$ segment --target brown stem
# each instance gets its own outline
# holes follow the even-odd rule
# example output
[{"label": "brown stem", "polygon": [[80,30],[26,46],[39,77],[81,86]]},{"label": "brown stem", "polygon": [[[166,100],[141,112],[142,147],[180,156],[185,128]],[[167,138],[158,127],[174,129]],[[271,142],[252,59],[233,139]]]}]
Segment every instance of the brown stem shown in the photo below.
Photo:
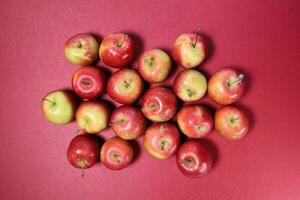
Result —
[{"label": "brown stem", "polygon": [[42,101],[47,101],[51,103],[53,104],[51,105],[55,105],[55,102],[46,98],[42,98]]},{"label": "brown stem", "polygon": [[194,47],[196,47],[196,45],[198,41],[200,32],[200,29],[197,29],[197,33],[195,41],[192,45]]},{"label": "brown stem", "polygon": [[126,79],[124,82],[126,88],[127,88],[131,85],[130,84]]},{"label": "brown stem", "polygon": [[245,74],[239,74],[236,80],[237,83],[240,84],[241,84],[245,76],[243,75]]},{"label": "brown stem", "polygon": [[79,162],[79,163],[81,170],[81,176],[83,179],[84,175],[84,168],[86,164],[84,159],[82,157]]},{"label": "brown stem", "polygon": [[192,90],[188,89],[187,90],[188,96],[191,97],[193,96],[193,94]]},{"label": "brown stem", "polygon": [[161,150],[163,151],[165,147],[165,143],[167,142],[163,141],[161,142],[162,146],[161,144]]}]

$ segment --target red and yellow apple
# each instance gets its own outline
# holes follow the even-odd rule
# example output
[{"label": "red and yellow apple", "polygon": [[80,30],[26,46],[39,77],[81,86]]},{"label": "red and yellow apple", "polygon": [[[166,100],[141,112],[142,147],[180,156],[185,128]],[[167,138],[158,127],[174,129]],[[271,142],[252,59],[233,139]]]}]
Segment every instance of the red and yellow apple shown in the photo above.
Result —
[{"label": "red and yellow apple", "polygon": [[142,78],[140,76],[135,70],[126,68],[127,69],[122,69],[112,74],[112,75],[109,79],[107,85],[107,92],[110,97],[114,100],[122,104],[130,104],[137,100],[141,95],[143,90],[144,85],[143,82]]},{"label": "red and yellow apple", "polygon": [[145,93],[142,99],[141,105],[142,107],[142,111],[145,117],[152,121],[159,122],[164,122],[169,120],[176,115],[177,105],[178,104],[176,96],[171,90],[165,87],[163,87],[157,86],[150,89]]},{"label": "red and yellow apple", "polygon": [[123,68],[129,65],[133,58],[134,54],[134,45],[133,41],[130,37],[129,35],[122,33],[112,33],[105,36],[100,46],[99,53],[101,59],[104,64],[114,68]]},{"label": "red and yellow apple", "polygon": [[110,113],[108,106],[103,102],[97,101],[88,101],[81,103],[78,108],[76,114],[76,120],[79,130],[82,130],[87,133],[96,133],[100,132],[108,127],[109,123]]},{"label": "red and yellow apple", "polygon": [[198,32],[197,34],[191,33],[185,33],[181,35],[176,39],[172,49],[172,55],[174,59],[177,63],[185,68],[192,68],[196,67],[203,62],[207,54],[207,48],[205,43],[203,37],[200,36]]},{"label": "red and yellow apple", "polygon": [[66,124],[74,120],[76,109],[76,100],[75,98],[70,92],[61,90],[57,90],[49,93],[44,97],[42,99],[42,111],[47,120],[53,123],[58,124]]},{"label": "red and yellow apple", "polygon": [[213,119],[212,115],[209,110],[205,107],[201,105],[189,105],[181,108],[177,115],[177,120],[180,130],[186,135],[191,138],[198,138],[203,137],[210,133],[212,131],[213,127]]},{"label": "red and yellow apple", "polygon": [[218,71],[211,77],[208,83],[208,93],[209,97],[219,104],[226,105],[231,104],[239,100],[242,96],[244,92],[245,88],[244,78],[244,74],[240,73],[233,69],[227,68]]},{"label": "red and yellow apple", "polygon": [[72,88],[75,93],[82,98],[86,100],[90,100],[95,99],[99,96],[103,94],[105,90],[105,77],[101,69],[93,67],[84,67],[80,68],[73,74],[72,81]]},{"label": "red and yellow apple", "polygon": [[162,122],[164,123],[156,123],[152,125],[146,130],[144,138],[144,146],[148,153],[154,157],[158,159],[166,159],[170,157],[176,153],[179,147],[180,143],[180,137],[179,132],[175,125],[172,124],[167,122]]},{"label": "red and yellow apple", "polygon": [[220,136],[221,136],[227,139],[233,140],[237,140],[242,138],[248,133],[249,129],[249,120],[245,112],[239,108],[235,106],[225,106],[221,108],[215,113],[215,128]]},{"label": "red and yellow apple", "polygon": [[101,148],[100,155],[100,159],[103,165],[108,168],[114,170],[119,170],[124,168],[129,165],[132,160],[133,160],[134,152],[133,148],[128,141],[122,139],[118,137],[114,137],[109,139],[105,142]]},{"label": "red and yellow apple", "polygon": [[132,106],[128,105],[124,105],[119,107],[114,110],[111,116],[111,121],[110,123],[112,128],[117,135],[123,139],[128,140],[134,139],[145,133],[146,127],[146,122],[145,118],[140,110]]},{"label": "red and yellow apple", "polygon": [[143,77],[143,79],[151,83],[156,83],[164,81],[168,76],[170,72],[171,68],[171,60],[167,53],[166,53],[160,49],[153,49],[143,53],[140,57],[138,63],[138,70],[139,74]]},{"label": "red and yellow apple", "polygon": [[64,49],[65,56],[69,62],[76,65],[85,66],[91,65],[93,63],[99,58],[98,51],[99,53],[99,45],[97,41],[92,35],[84,33],[80,33],[71,37],[66,43]]},{"label": "red and yellow apple", "polygon": [[200,177],[208,173],[212,167],[213,163],[213,158],[211,152],[200,143],[199,141],[195,140],[190,140],[182,144],[177,153],[176,161],[179,169],[185,176],[193,178]]},{"label": "red and yellow apple", "polygon": [[204,75],[200,72],[196,70],[192,69],[186,69],[178,73],[173,83],[173,89],[175,93],[181,100],[186,101],[195,101],[200,99],[205,95],[207,88],[207,81]]}]

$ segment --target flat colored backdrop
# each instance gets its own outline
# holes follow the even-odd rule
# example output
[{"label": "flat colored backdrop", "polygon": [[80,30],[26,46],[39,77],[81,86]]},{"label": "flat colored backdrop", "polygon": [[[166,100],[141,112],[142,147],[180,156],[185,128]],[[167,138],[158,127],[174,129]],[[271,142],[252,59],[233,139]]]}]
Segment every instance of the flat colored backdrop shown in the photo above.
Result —
[{"label": "flat colored backdrop", "polygon": [[[0,199],[61,200],[101,199],[106,200],[131,199],[160,200],[174,199],[251,200],[300,200],[300,154],[299,91],[300,86],[299,75],[300,15],[299,2],[295,0],[254,0],[250,1],[232,0],[198,0],[148,1],[134,0],[130,1],[104,0],[85,1],[71,0],[60,1],[22,0],[1,0],[0,5],[0,89],[0,123],[1,127],[0,148]],[[100,164],[86,171],[86,177],[82,179],[79,171],[71,166],[66,159],[66,151],[69,141],[75,136],[76,124],[72,123],[66,126],[53,125],[45,120],[40,109],[41,98],[51,90],[69,88],[72,74],[78,67],[69,64],[64,57],[63,50],[65,41],[74,34],[81,32],[89,32],[102,37],[111,32],[127,32],[133,36],[137,46],[137,56],[144,50],[159,47],[169,51],[176,37],[185,32],[195,31],[199,27],[210,45],[210,58],[198,69],[210,75],[222,67],[232,66],[245,72],[249,86],[246,94],[239,104],[246,108],[252,122],[251,131],[243,140],[233,142],[223,139],[213,132],[205,139],[215,147],[216,166],[207,176],[197,179],[186,178],[178,171],[174,157],[168,160],[160,161],[149,156],[142,146],[142,137],[138,141],[139,147],[138,155],[133,164],[121,171],[110,171]],[[114,134],[110,131],[105,131],[102,138],[109,138]],[[171,85],[175,71],[165,84]],[[202,101],[218,107],[206,98]],[[174,64],[174,71],[182,70]]]}]

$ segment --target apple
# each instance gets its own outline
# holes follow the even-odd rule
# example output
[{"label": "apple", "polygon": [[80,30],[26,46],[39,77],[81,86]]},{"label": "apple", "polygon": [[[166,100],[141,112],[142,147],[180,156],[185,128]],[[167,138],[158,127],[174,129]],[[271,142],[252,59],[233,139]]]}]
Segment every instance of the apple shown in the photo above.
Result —
[{"label": "apple", "polygon": [[101,59],[104,64],[114,68],[123,68],[130,64],[133,58],[134,54],[134,45],[133,41],[129,36],[129,35],[122,33],[111,33],[104,37],[104,38],[100,46],[99,54]]},{"label": "apple", "polygon": [[146,130],[144,138],[144,146],[148,153],[152,156],[158,159],[166,159],[170,157],[176,153],[179,147],[180,143],[180,137],[179,132],[175,125],[172,124],[167,122],[162,122],[164,123],[156,123],[152,125]]},{"label": "apple", "polygon": [[68,147],[67,153],[67,157],[71,165],[72,165],[77,168],[81,169],[82,173],[82,178],[84,175],[84,169],[86,169],[90,168],[96,164],[99,160],[99,153],[100,151],[98,143],[96,139],[90,135],[86,134],[82,134],[74,137],[71,141]]},{"label": "apple", "polygon": [[245,87],[244,78],[245,78],[244,74],[240,73],[233,69],[227,68],[218,71],[211,77],[208,83],[208,93],[209,97],[219,104],[226,105],[231,104],[237,101],[241,98],[244,93]]},{"label": "apple", "polygon": [[56,90],[58,91],[53,91],[49,93],[44,97],[42,99],[42,111],[47,120],[53,123],[58,124],[66,124],[74,120],[75,115],[76,105],[77,105],[75,97],[70,92],[61,90]]},{"label": "apple", "polygon": [[186,69],[178,73],[173,83],[173,89],[175,93],[181,100],[186,101],[196,101],[200,99],[205,95],[207,88],[207,81],[204,75],[200,72],[196,70],[192,69]]},{"label": "apple", "polygon": [[194,68],[201,64],[205,58],[207,54],[207,47],[204,41],[203,37],[200,36],[199,31],[197,34],[191,33],[185,33],[181,35],[176,39],[172,49],[172,55],[174,59],[177,63],[185,68]]},{"label": "apple", "polygon": [[182,144],[177,153],[176,161],[179,169],[185,176],[193,178],[199,177],[204,175],[208,173],[212,167],[213,163],[213,159],[212,155],[209,150],[204,147],[200,142],[194,139],[188,141],[183,144]]},{"label": "apple", "polygon": [[191,138],[198,138],[203,137],[210,133],[212,131],[213,127],[213,119],[212,115],[209,110],[205,107],[201,105],[188,105],[181,108],[177,115],[177,120],[180,130],[187,136]]},{"label": "apple", "polygon": [[100,159],[104,166],[105,166],[110,169],[115,170],[119,170],[124,168],[129,165],[132,160],[134,155],[134,151],[133,148],[128,141],[122,139],[118,137],[114,137],[109,139],[103,144],[100,154]]},{"label": "apple", "polygon": [[105,89],[105,77],[101,69],[87,66],[88,67],[83,67],[78,69],[73,75],[72,80],[72,87],[76,94],[82,98],[86,100],[96,99],[96,98],[104,93]]},{"label": "apple", "polygon": [[242,138],[248,133],[249,129],[249,121],[247,116],[245,112],[239,108],[235,106],[225,106],[221,108],[215,113],[215,128],[219,134],[221,136],[227,139],[233,140],[237,140]]},{"label": "apple", "polygon": [[80,104],[76,112],[76,121],[80,131],[81,130],[82,130],[87,133],[96,133],[100,132],[108,127],[109,122],[110,112],[108,107],[104,102],[94,101],[87,101]]},{"label": "apple", "polygon": [[140,110],[132,106],[128,105],[123,105],[114,110],[111,116],[111,121],[110,123],[113,130],[117,135],[123,139],[128,140],[134,139],[138,137],[143,134],[144,134],[146,127],[146,122],[145,118]]},{"label": "apple", "polygon": [[159,49],[153,49],[143,53],[140,57],[138,61],[138,70],[139,74],[143,77],[143,79],[151,83],[158,83],[164,81],[168,76],[170,72],[171,68],[171,60],[167,53]]},{"label": "apple", "polygon": [[87,66],[95,62],[99,57],[98,53],[99,49],[99,45],[97,41],[92,35],[84,33],[80,33],[80,34],[75,35],[68,39],[65,45],[64,50],[65,56],[70,63],[77,65],[83,66]]},{"label": "apple", "polygon": [[177,109],[177,104],[178,104],[176,96],[170,89],[165,87],[158,86],[156,87],[150,88],[144,95],[142,98],[141,104],[142,108],[142,111],[145,117],[152,121],[159,122],[164,122],[169,120],[173,117],[175,116]]},{"label": "apple", "polygon": [[142,78],[140,76],[135,70],[126,68],[127,69],[122,69],[112,74],[112,75],[109,79],[107,85],[107,92],[110,97],[114,100],[122,104],[130,104],[137,100],[140,96],[142,93],[144,85]]}]

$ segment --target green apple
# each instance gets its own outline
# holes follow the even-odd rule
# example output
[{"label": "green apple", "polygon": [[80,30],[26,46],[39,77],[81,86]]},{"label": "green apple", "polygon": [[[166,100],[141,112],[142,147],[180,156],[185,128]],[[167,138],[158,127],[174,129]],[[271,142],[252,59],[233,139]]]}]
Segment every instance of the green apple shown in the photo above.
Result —
[{"label": "green apple", "polygon": [[55,91],[51,92],[43,98],[42,99],[42,111],[47,120],[53,123],[58,124],[66,124],[72,121],[75,117],[76,103],[75,97],[69,92],[68,91],[58,90],[59,91]]}]

